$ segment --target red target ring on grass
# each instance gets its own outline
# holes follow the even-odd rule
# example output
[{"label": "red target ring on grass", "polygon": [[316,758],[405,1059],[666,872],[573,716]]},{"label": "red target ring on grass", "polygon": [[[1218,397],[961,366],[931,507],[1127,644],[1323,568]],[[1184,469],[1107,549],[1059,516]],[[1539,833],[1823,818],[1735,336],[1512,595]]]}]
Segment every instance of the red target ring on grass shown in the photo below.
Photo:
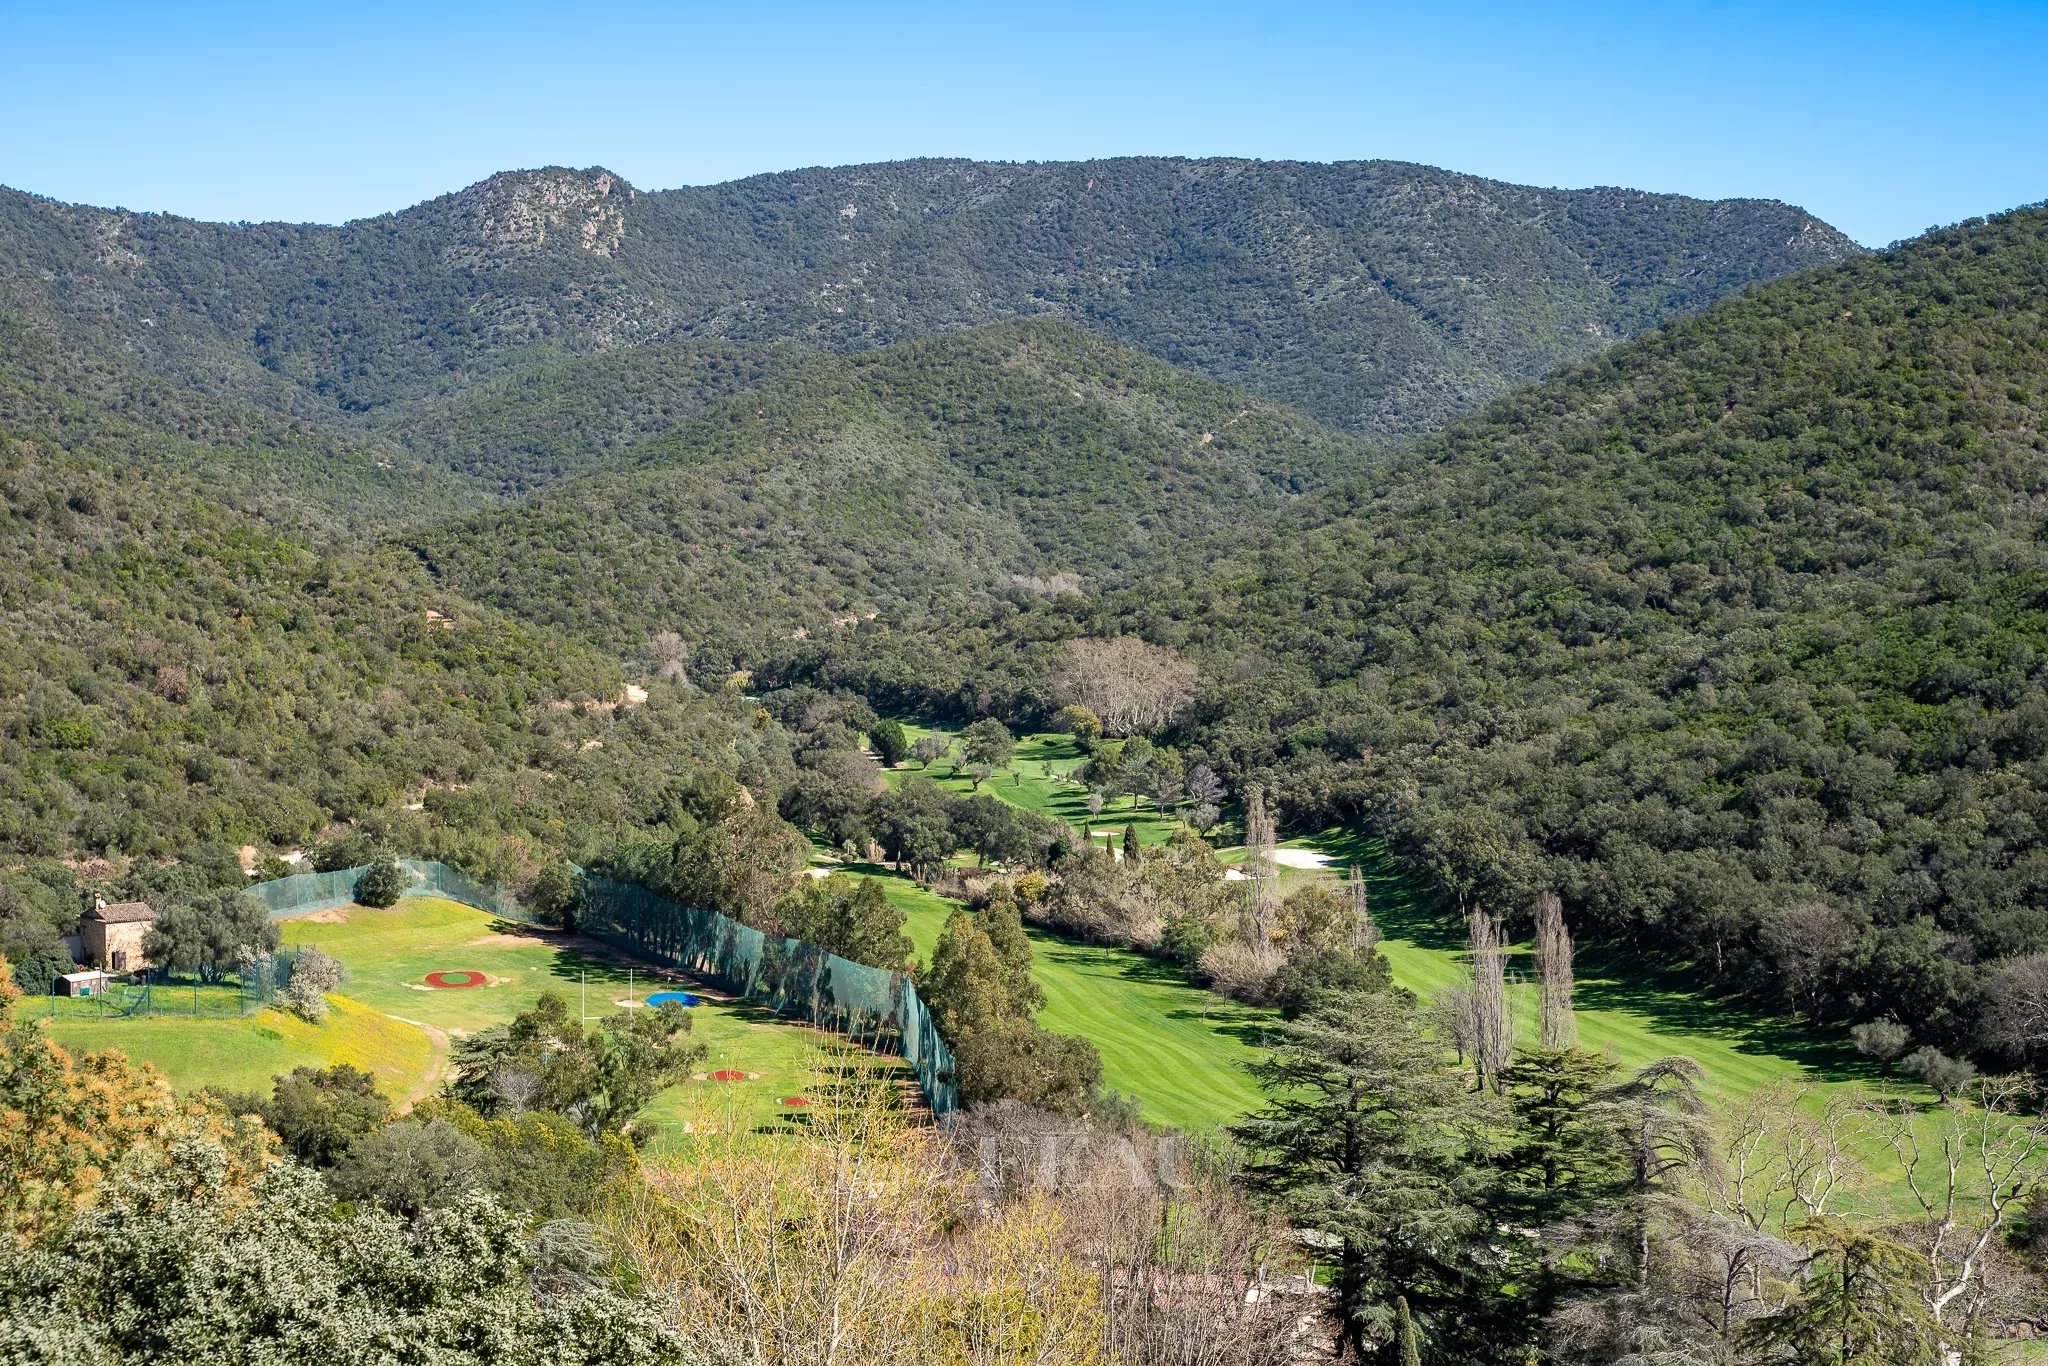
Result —
[{"label": "red target ring on grass", "polygon": [[710,1074],[710,1080],[717,1082],[735,1082],[747,1080],[749,1075],[744,1071],[729,1069],[716,1070]]},{"label": "red target ring on grass", "polygon": [[800,1095],[782,1097],[779,1104],[791,1108],[808,1108],[812,1103],[807,1097]]},{"label": "red target ring on grass", "polygon": [[455,989],[479,987],[487,983],[488,977],[482,972],[470,970],[453,970],[449,971],[437,971],[426,975],[424,981],[431,987],[442,989]]}]

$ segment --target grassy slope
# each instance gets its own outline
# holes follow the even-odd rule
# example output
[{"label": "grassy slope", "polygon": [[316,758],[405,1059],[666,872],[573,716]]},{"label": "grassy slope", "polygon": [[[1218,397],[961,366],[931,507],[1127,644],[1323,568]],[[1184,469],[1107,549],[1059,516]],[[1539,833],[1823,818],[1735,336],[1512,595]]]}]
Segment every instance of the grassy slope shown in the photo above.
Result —
[{"label": "grassy slope", "polygon": [[[1707,1097],[1718,1106],[1730,1106],[1766,1082],[1785,1081],[1877,1085],[1883,1078],[1842,1039],[1823,1037],[1789,1020],[1770,1017],[1706,996],[1676,975],[1658,975],[1613,953],[1582,952],[1578,962],[1575,1001],[1582,1043],[1633,1067],[1674,1053],[1691,1057],[1708,1070]],[[1425,1000],[1466,979],[1462,935],[1423,902],[1377,844],[1340,830],[1287,843],[1329,854],[1336,868],[1355,862],[1365,871],[1373,915],[1385,935],[1382,945],[1398,983]],[[1536,1004],[1531,945],[1515,946],[1508,971],[1523,980],[1510,990],[1524,1039],[1535,1040]],[[1334,875],[1293,872],[1290,879]]]},{"label": "grassy slope", "polygon": [[300,1066],[322,1067],[345,1061],[373,1073],[386,1093],[403,1097],[430,1074],[436,1047],[422,1030],[358,1003],[338,998],[326,1022],[312,1026],[287,1012],[270,1008],[245,1018],[178,1017],[102,1018],[68,1012],[53,1015],[40,1004],[57,998],[36,998],[23,1004],[23,1015],[49,1015],[48,1031],[52,1040],[73,1051],[119,1051],[134,1060],[151,1063],[183,1091],[215,1086],[244,1091],[266,1091],[272,1077]]},{"label": "grassy slope", "polygon": [[[584,940],[535,934],[500,922],[473,908],[434,898],[409,898],[384,911],[355,907],[339,922],[300,919],[286,924],[290,942],[316,944],[346,962],[352,974],[345,993],[373,1008],[460,1035],[509,1019],[550,989],[561,993],[593,1020],[618,1012],[623,1001],[640,1001],[663,984],[643,970],[615,961]],[[749,1004],[706,1001],[692,1011],[692,1037],[709,1050],[699,1074],[728,1069],[757,1074],[752,1081],[729,1083],[689,1080],[669,1089],[650,1106],[644,1118],[657,1129],[656,1150],[675,1146],[691,1126],[780,1124],[787,1115],[779,1099],[802,1092],[811,1080],[821,1037]],[[438,970],[481,970],[494,980],[484,987],[454,990],[424,989],[423,976]]]}]

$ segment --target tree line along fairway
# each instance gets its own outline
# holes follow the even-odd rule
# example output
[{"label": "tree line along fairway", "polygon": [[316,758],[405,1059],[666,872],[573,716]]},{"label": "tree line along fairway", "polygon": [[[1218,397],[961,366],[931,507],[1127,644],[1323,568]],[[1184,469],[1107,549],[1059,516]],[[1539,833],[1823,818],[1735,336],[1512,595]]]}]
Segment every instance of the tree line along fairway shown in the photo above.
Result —
[{"label": "tree line along fairway", "polygon": [[[1172,967],[1127,949],[1077,944],[1028,925],[1035,953],[1034,975],[1047,992],[1044,1025],[1091,1038],[1103,1055],[1105,1086],[1138,1097],[1150,1120],[1196,1126],[1227,1122],[1260,1102],[1243,1069],[1271,1015],[1189,986]],[[1630,954],[1582,944],[1574,999],[1582,1043],[1632,1069],[1673,1054],[1690,1057],[1705,1069],[1704,1098],[1725,1116],[1767,1085],[1809,1086],[1816,1108],[1830,1094],[1896,1097],[1929,1107],[1936,1101],[1928,1087],[1887,1072],[1854,1051],[1846,1037],[1712,995],[1682,970],[1652,971]],[[1353,830],[1332,829],[1283,841],[1281,846],[1322,855],[1324,868],[1281,867],[1282,890],[1341,877],[1356,863],[1366,879],[1372,911],[1395,982],[1426,1002],[1468,978],[1464,937],[1453,910],[1437,906],[1377,840]],[[981,793],[1117,838],[1133,822],[1144,845],[1168,839],[1177,823],[1129,796],[1089,813],[1086,789],[1072,778],[1085,756],[1068,734],[1020,735],[1014,759],[979,785]],[[903,910],[920,955],[927,958],[954,902],[891,871],[870,865],[855,870],[882,878],[891,901]],[[1523,1043],[1535,1043],[1536,1013],[1531,947],[1526,941],[1511,947],[1509,992]],[[974,784],[947,759],[919,766],[914,760],[884,772],[892,787],[920,772],[951,792],[969,793]],[[957,726],[905,721],[907,738],[958,734]],[[1888,1207],[1906,1195],[1903,1188],[1867,1190],[1861,1198]],[[1246,852],[1239,846],[1217,850],[1225,865],[1241,864]],[[1860,1155],[1875,1168],[1884,1155],[1867,1145]]]}]

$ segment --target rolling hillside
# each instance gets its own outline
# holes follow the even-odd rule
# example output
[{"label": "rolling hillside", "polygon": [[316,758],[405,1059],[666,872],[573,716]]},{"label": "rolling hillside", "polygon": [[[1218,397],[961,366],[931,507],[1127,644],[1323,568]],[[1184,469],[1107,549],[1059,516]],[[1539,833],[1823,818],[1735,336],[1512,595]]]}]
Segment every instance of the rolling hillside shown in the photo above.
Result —
[{"label": "rolling hillside", "polygon": [[[1934,234],[1877,257],[1774,284],[1523,393],[1406,451],[1316,506],[1256,565],[1043,605],[1001,632],[969,637],[992,695],[1044,709],[1045,638],[1136,630],[1189,651],[1210,680],[1181,741],[1245,778],[1273,783],[1297,821],[1366,819],[1388,833],[1399,854],[1452,890],[1516,913],[1555,887],[1584,928],[1700,963],[1719,980],[1822,1019],[1895,1014],[1949,1047],[1972,1044],[1985,962],[2048,947],[2048,725],[2048,601],[2042,550],[2048,534],[2048,211],[2029,209]],[[952,639],[921,654],[908,642],[852,641],[830,671],[884,694],[912,689],[929,659],[944,700],[972,695]]]},{"label": "rolling hillside", "polygon": [[1524,380],[1759,281],[1856,254],[1849,240],[1801,211],[1772,201],[1701,201],[1628,190],[1535,190],[1397,162],[1303,163],[1135,158],[1022,165],[933,160],[779,173],[708,187],[642,193],[603,169],[510,172],[406,210],[338,226],[199,223],[0,192],[0,302],[73,350],[129,355],[145,373],[291,415],[345,421],[557,357],[687,338],[792,339],[845,352],[1013,318],[1054,315],[1368,435],[1424,431]]},{"label": "rolling hillside", "polygon": [[682,762],[752,765],[758,780],[777,761],[766,736],[731,745],[748,726],[744,704],[658,685],[631,697],[624,663],[446,591],[406,552],[380,543],[329,545],[229,506],[221,483],[159,469],[142,481],[122,448],[97,454],[101,441],[131,430],[102,413],[80,428],[0,427],[0,845],[13,859],[88,856],[191,857],[198,847],[290,846],[314,839],[333,821],[380,817],[561,845],[569,829],[594,820],[608,830],[657,809],[655,794]]},{"label": "rolling hillside", "polygon": [[1371,461],[1371,448],[1306,417],[1099,339],[1070,324],[1041,321],[991,327],[843,358],[822,355],[613,460],[630,468],[549,489],[524,505],[434,527],[412,538],[437,577],[452,589],[615,649],[636,649],[657,630],[676,630],[702,649],[707,668],[751,664],[798,632],[817,637],[872,621],[878,631],[917,622],[943,608],[1085,588],[1199,562],[1259,535],[1261,517]]}]

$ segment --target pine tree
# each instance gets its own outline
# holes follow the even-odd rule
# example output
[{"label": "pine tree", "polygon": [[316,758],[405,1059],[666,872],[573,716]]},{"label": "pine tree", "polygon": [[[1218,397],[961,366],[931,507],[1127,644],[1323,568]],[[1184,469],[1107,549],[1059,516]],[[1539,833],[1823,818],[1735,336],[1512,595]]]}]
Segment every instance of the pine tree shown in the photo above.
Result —
[{"label": "pine tree", "polygon": [[1712,1162],[1713,1126],[1698,1087],[1706,1075],[1700,1064],[1687,1057],[1666,1057],[1644,1066],[1623,1082],[1603,1090],[1594,1103],[1615,1117],[1616,1132],[1622,1136],[1627,1167],[1617,1211],[1626,1219],[1630,1246],[1625,1250],[1639,1289],[1649,1286],[1652,1225],[1660,1209],[1685,1198],[1681,1188],[1687,1176]]},{"label": "pine tree", "polygon": [[1754,1320],[1743,1335],[1748,1345],[1766,1352],[1755,1360],[1817,1366],[1934,1366],[1945,1359],[1943,1332],[1921,1295],[1924,1264],[1910,1248],[1829,1218],[1810,1218],[1790,1230],[1813,1250],[1802,1293],[1781,1309]]},{"label": "pine tree", "polygon": [[1127,823],[1122,835],[1122,852],[1125,863],[1135,869],[1142,856],[1138,832],[1135,823]]},{"label": "pine tree", "polygon": [[[1556,1229],[1619,1204],[1631,1170],[1621,1137],[1627,1116],[1609,1102],[1617,1065],[1602,1055],[1575,1049],[1537,1049],[1519,1053],[1504,1074],[1505,1097],[1516,1118],[1501,1166],[1505,1181],[1504,1206],[1514,1224]],[[1574,1276],[1599,1275],[1600,1258],[1571,1258],[1570,1240],[1547,1236],[1536,1250],[1538,1261],[1529,1279],[1529,1304],[1537,1320],[1548,1316]]]},{"label": "pine tree", "polygon": [[1620,1174],[1615,1128],[1622,1117],[1602,1102],[1614,1081],[1615,1064],[1603,1055],[1576,1049],[1542,1049],[1520,1052],[1503,1074],[1506,1097],[1518,1120],[1504,1166],[1528,1191],[1529,1219],[1542,1220],[1552,1216],[1574,1186],[1592,1185],[1594,1195]]},{"label": "pine tree", "polygon": [[[1485,1248],[1494,1223],[1482,1206],[1490,1182],[1488,1157],[1495,1101],[1470,1089],[1402,994],[1378,992],[1333,997],[1303,1019],[1278,1025],[1272,1054],[1250,1068],[1268,1098],[1266,1106],[1232,1128],[1251,1153],[1248,1181],[1277,1202],[1293,1224],[1333,1239],[1337,1252],[1336,1302],[1351,1350],[1368,1360],[1391,1324],[1399,1296],[1421,1305],[1462,1306],[1458,1319],[1472,1323],[1471,1302],[1488,1294]],[[1494,1344],[1444,1340],[1437,1344],[1446,1359],[1490,1359]]]},{"label": "pine tree", "polygon": [[891,719],[883,719],[869,730],[869,739],[878,759],[884,767],[895,767],[904,761],[910,752],[910,743],[901,722]]}]

